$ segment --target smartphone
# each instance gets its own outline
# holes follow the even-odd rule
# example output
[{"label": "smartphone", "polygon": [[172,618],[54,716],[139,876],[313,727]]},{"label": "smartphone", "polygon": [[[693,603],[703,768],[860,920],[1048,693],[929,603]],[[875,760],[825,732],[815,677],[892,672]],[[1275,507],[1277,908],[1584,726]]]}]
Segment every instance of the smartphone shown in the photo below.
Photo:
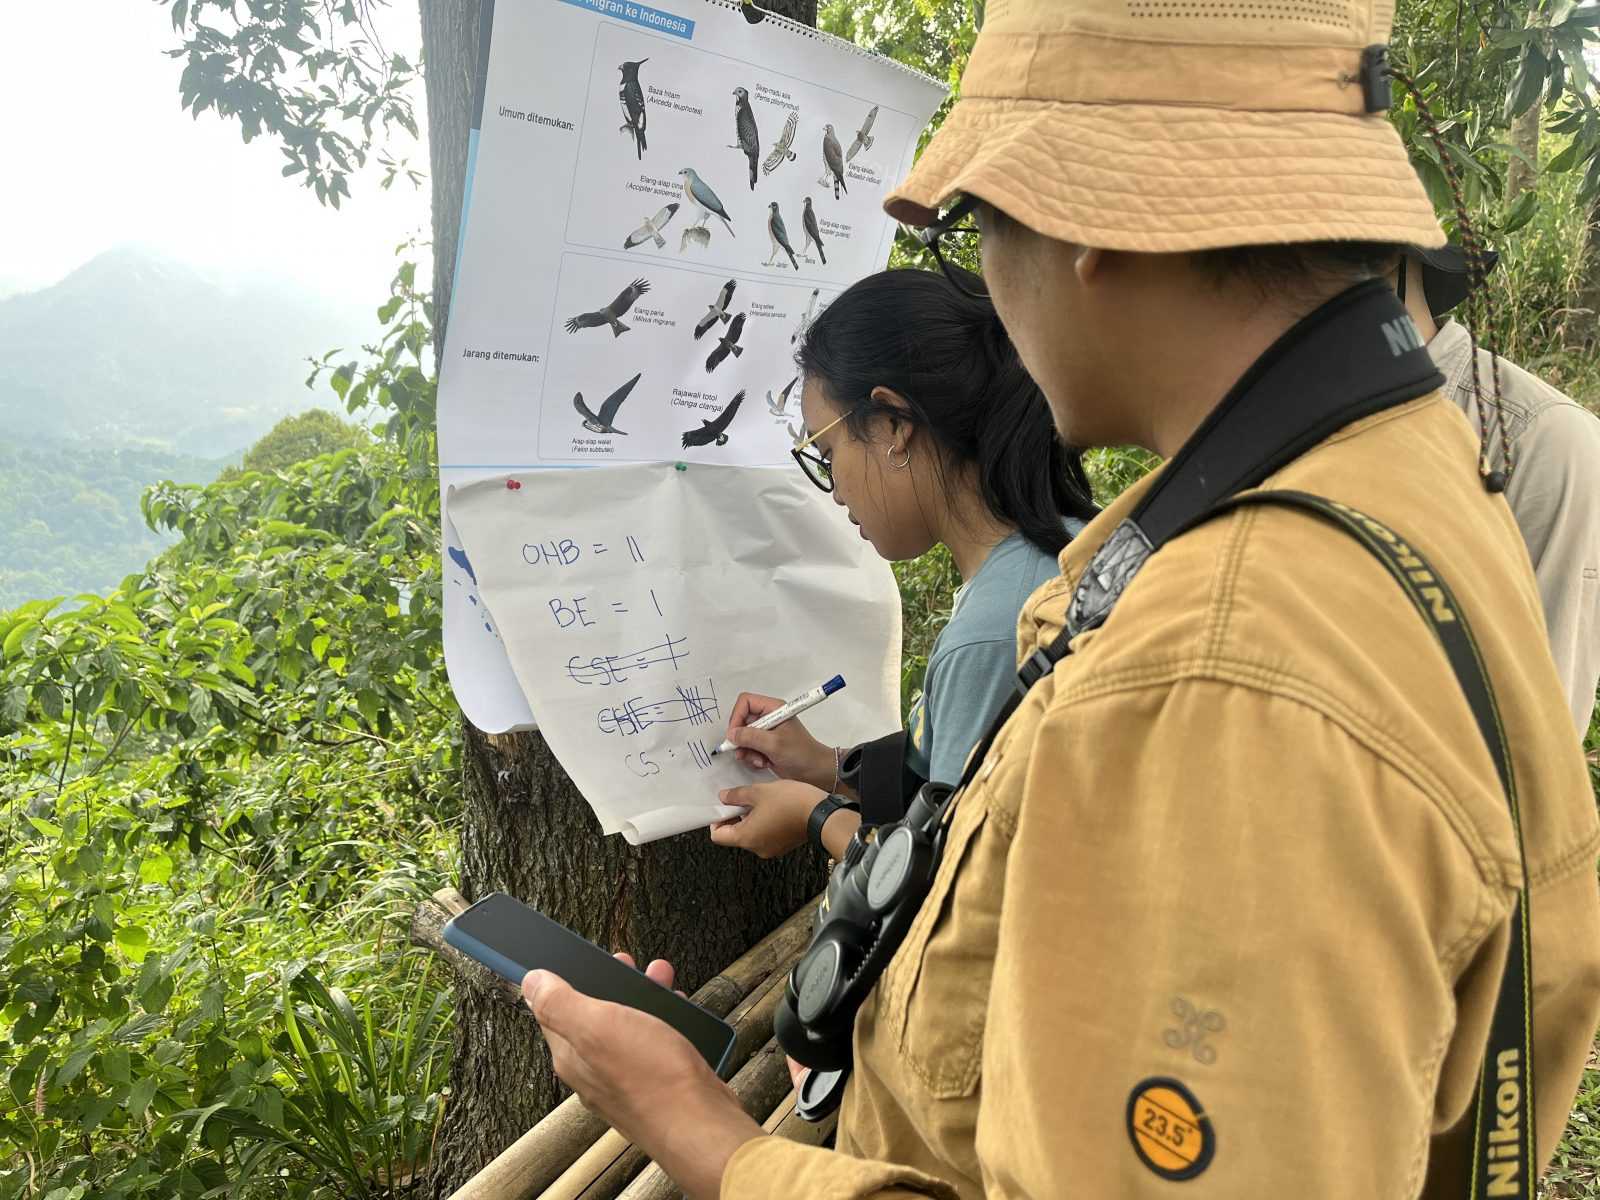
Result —
[{"label": "smartphone", "polygon": [[494,893],[484,897],[444,925],[442,940],[518,986],[529,970],[549,970],[578,991],[595,998],[626,1005],[656,1017],[683,1034],[719,1075],[723,1073],[734,1043],[734,1031],[727,1023],[671,990],[654,983],[645,974],[506,893]]}]

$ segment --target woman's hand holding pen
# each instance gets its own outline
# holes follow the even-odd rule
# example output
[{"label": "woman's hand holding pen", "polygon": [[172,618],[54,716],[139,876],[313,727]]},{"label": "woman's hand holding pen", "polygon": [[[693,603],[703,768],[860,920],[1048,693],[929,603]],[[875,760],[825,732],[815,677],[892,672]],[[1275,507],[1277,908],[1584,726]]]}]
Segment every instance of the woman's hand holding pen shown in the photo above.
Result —
[{"label": "woman's hand holding pen", "polygon": [[827,793],[835,786],[836,752],[812,736],[798,718],[792,718],[769,730],[749,728],[751,723],[782,706],[785,702],[777,698],[746,692],[738,696],[731,715],[726,738],[735,745],[737,761],[754,770],[770,770],[782,779],[803,781]]}]

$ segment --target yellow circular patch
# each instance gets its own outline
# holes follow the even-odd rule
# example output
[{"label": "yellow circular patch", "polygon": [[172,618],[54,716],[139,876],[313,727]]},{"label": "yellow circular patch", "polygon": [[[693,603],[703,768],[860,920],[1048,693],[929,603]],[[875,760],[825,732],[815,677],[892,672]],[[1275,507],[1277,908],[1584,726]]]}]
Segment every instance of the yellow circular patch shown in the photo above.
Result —
[{"label": "yellow circular patch", "polygon": [[1176,1079],[1156,1077],[1144,1080],[1133,1088],[1128,1102],[1126,1118],[1128,1132],[1135,1151],[1145,1166],[1161,1177],[1176,1181],[1196,1177],[1209,1166],[1215,1151],[1215,1135],[1209,1118],[1192,1092]]}]

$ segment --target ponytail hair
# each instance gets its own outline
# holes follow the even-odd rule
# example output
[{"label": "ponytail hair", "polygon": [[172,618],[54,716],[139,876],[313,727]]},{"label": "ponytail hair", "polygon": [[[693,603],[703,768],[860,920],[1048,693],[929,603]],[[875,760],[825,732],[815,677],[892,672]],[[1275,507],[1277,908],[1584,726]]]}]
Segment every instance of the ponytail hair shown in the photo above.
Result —
[{"label": "ponytail hair", "polygon": [[[1062,444],[1043,393],[1024,367],[989,299],[966,296],[938,272],[893,268],[862,278],[827,306],[808,327],[796,356],[797,365],[847,415],[845,425],[857,440],[866,440],[875,417],[897,417],[929,435],[938,449],[939,470],[970,471],[990,515],[1017,530],[1038,549],[1056,556],[1068,541],[1064,518],[1090,519],[1097,513],[1079,452]],[[904,398],[906,409],[882,403],[871,396],[881,386]]]}]

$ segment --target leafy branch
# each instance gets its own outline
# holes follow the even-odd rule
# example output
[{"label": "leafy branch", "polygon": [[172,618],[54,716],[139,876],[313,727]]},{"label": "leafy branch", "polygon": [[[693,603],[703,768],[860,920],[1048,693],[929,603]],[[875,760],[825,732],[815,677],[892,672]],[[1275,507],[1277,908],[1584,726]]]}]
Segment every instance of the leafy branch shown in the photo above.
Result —
[{"label": "leafy branch", "polygon": [[250,0],[242,13],[236,0],[156,0],[169,8],[173,29],[183,40],[169,55],[184,62],[179,88],[182,105],[196,116],[207,111],[237,122],[246,143],[264,134],[278,142],[286,162],[281,171],[285,177],[301,176],[320,202],[336,207],[350,195],[349,180],[375,153],[386,172],[381,184],[385,189],[402,173],[416,185],[422,176],[384,150],[396,130],[419,136],[409,92],[420,70],[403,55],[386,50],[376,30],[374,16],[389,0]]}]

